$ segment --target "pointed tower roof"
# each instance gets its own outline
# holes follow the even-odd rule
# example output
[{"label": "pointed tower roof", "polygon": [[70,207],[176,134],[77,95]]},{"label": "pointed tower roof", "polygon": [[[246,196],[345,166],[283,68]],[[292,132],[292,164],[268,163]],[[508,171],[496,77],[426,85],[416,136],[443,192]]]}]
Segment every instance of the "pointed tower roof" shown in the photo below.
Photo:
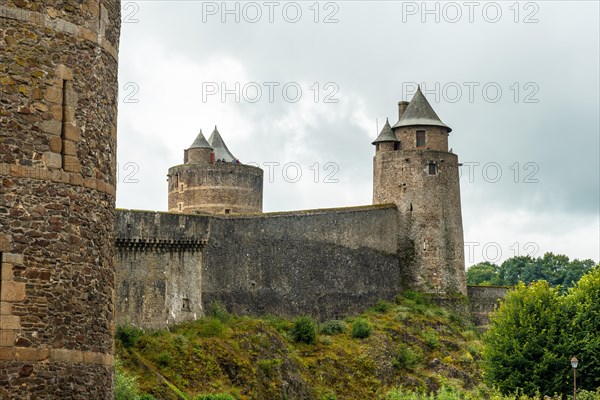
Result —
[{"label": "pointed tower roof", "polygon": [[216,125],[208,141],[212,147],[215,154],[215,159],[220,160],[224,159],[226,162],[230,162],[236,160],[236,159],[228,149],[221,136],[217,129]]},{"label": "pointed tower roof", "polygon": [[396,136],[392,130],[388,120],[386,117],[386,122],[377,138],[376,139],[372,144],[374,145],[380,142],[399,142],[399,141]]},{"label": "pointed tower roof", "polygon": [[397,123],[395,124],[393,128],[408,126],[438,126],[447,128],[449,133],[452,129],[441,121],[421,91],[419,86],[415,94],[409,104]]},{"label": "pointed tower roof", "polygon": [[198,135],[190,147],[191,148],[207,148],[212,149],[212,148],[204,136],[201,129]]}]

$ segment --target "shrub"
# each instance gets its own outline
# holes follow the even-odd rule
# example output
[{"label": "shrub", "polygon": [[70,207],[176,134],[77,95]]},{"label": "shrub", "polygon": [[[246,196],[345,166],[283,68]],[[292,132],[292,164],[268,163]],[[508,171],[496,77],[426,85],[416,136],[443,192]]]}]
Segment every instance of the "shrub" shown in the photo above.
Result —
[{"label": "shrub", "polygon": [[221,303],[217,302],[212,302],[209,306],[207,315],[212,317],[226,324],[230,322],[231,316],[225,307]]},{"label": "shrub", "polygon": [[327,393],[322,396],[321,395],[321,400],[337,400],[337,397],[335,393],[330,393],[332,392],[328,393]]},{"label": "shrub", "polygon": [[138,400],[138,385],[135,377],[128,374],[122,367],[120,360],[117,358],[115,361],[115,383],[114,396],[115,400]]},{"label": "shrub", "polygon": [[295,319],[293,325],[291,332],[292,337],[294,341],[303,343],[312,344],[316,343],[317,329],[317,325],[313,318],[309,316],[303,316]]},{"label": "shrub", "polygon": [[133,326],[125,325],[118,325],[116,332],[116,338],[122,343],[125,348],[130,348],[136,345],[136,344],[143,335],[143,330],[139,328]]},{"label": "shrub", "polygon": [[366,338],[370,336],[372,328],[370,323],[367,320],[363,319],[357,319],[353,322],[352,327],[352,337],[355,338]]},{"label": "shrub", "polygon": [[334,335],[342,333],[346,331],[346,324],[344,321],[338,320],[330,320],[321,325],[320,332],[325,335]]},{"label": "shrub", "polygon": [[426,332],[421,333],[423,338],[424,338],[425,342],[428,346],[432,348],[436,348],[438,346],[439,342],[438,336],[436,332],[434,330],[430,330]]},{"label": "shrub", "polygon": [[224,330],[223,322],[219,319],[212,317],[207,318],[203,318],[198,326],[197,331],[198,336],[203,337],[214,337],[221,336]]},{"label": "shrub", "polygon": [[426,294],[420,292],[409,290],[404,290],[406,291],[402,292],[402,296],[405,300],[406,299],[413,301],[415,304],[424,305],[428,305],[429,301],[426,295]]},{"label": "shrub", "polygon": [[387,302],[382,300],[378,300],[376,304],[373,308],[374,311],[380,313],[384,313],[388,312],[391,307],[391,304]]},{"label": "shrub", "polygon": [[164,367],[169,365],[170,364],[172,360],[172,356],[169,352],[165,351],[163,351],[156,356],[156,362],[160,365]]},{"label": "shrub", "polygon": [[222,393],[220,394],[211,394],[199,395],[194,398],[194,400],[237,400],[232,396],[228,394]]},{"label": "shrub", "polygon": [[396,356],[394,362],[395,367],[400,369],[404,368],[409,369],[414,369],[418,365],[422,358],[421,354],[414,351],[406,344],[402,344],[397,348]]},{"label": "shrub", "polygon": [[155,397],[149,394],[143,394],[139,396],[138,400],[158,400]]},{"label": "shrub", "polygon": [[274,359],[266,359],[258,360],[257,363],[258,368],[263,372],[263,374],[269,378],[273,378],[273,377],[278,370],[282,363],[281,359],[276,358]]}]

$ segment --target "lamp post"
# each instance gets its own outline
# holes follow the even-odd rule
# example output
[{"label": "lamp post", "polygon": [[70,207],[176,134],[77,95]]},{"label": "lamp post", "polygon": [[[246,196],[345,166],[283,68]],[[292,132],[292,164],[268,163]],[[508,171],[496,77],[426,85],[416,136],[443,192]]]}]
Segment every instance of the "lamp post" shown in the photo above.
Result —
[{"label": "lamp post", "polygon": [[578,365],[578,360],[574,355],[571,360],[571,365],[573,369],[574,379],[574,393],[573,400],[576,400],[576,369]]}]

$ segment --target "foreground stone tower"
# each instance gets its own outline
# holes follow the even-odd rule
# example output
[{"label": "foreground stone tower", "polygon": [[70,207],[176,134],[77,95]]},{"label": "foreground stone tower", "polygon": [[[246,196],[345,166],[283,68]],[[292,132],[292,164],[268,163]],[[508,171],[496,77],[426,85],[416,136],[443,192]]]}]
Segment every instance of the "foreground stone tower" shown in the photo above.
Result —
[{"label": "foreground stone tower", "polygon": [[113,393],[115,165],[116,161],[117,81],[117,55],[120,27],[120,2],[115,0],[42,1],[33,0],[0,0],[0,378],[0,399],[113,399]]},{"label": "foreground stone tower", "polygon": [[411,271],[407,274],[408,286],[416,290],[438,294],[461,293],[466,295],[464,264],[464,244],[461,211],[458,163],[458,156],[448,151],[448,137],[451,129],[439,119],[419,88],[410,103],[399,102],[399,120],[392,128],[387,121],[378,137],[373,143],[376,147],[374,162],[373,204],[395,203],[399,208],[401,228],[407,239],[401,241],[400,246],[410,255],[406,261]]},{"label": "foreground stone tower", "polygon": [[169,211],[178,212],[204,212],[218,214],[245,213],[262,213],[263,177],[263,170],[253,166],[241,164],[232,154],[225,144],[216,127],[207,142],[201,130],[191,147],[184,151],[184,164],[171,167],[168,174],[169,187],[168,196],[168,205]]}]

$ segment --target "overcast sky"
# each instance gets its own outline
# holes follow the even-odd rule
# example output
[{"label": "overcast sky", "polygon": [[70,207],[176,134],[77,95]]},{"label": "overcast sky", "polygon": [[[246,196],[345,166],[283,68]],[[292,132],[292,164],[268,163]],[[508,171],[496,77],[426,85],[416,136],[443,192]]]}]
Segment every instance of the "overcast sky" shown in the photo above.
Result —
[{"label": "overcast sky", "polygon": [[189,147],[201,127],[207,138],[216,124],[231,152],[244,163],[255,162],[265,170],[264,212],[372,204],[372,142],[388,116],[391,124],[397,121],[397,101],[410,99],[418,83],[442,121],[451,127],[450,144],[462,164],[461,190],[467,266],[483,260],[498,262],[518,254],[540,256],[549,251],[575,258],[600,260],[599,9],[598,1],[506,2],[415,2],[387,1],[283,2],[123,1],[123,20],[120,50],[120,94],[118,140],[119,176],[116,205],[121,208],[167,210],[167,168],[183,162],[183,149]]}]

